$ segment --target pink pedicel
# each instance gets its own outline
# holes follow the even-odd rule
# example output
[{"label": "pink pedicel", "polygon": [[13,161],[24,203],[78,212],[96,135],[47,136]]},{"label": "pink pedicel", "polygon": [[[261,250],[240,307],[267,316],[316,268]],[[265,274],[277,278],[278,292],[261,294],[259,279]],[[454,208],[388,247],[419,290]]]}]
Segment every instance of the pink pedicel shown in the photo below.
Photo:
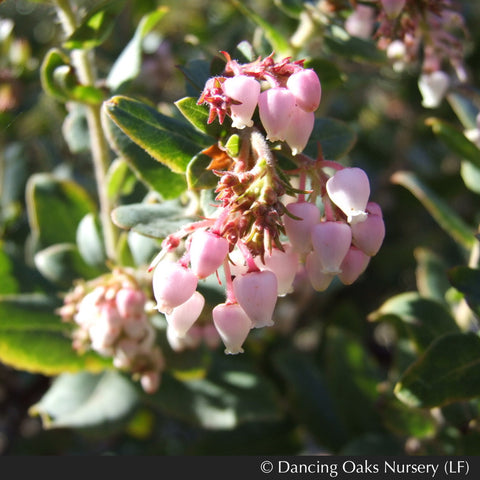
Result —
[{"label": "pink pedicel", "polygon": [[345,168],[336,172],[326,183],[326,187],[328,195],[332,201],[347,217],[347,221],[352,224],[358,222],[364,221],[367,217],[366,208],[370,194],[370,186],[368,177],[362,169],[355,167],[351,168]]},{"label": "pink pedicel", "polygon": [[255,328],[261,328],[267,326],[272,326],[274,323],[272,318],[277,298],[278,286],[276,275],[272,272],[268,270],[251,272],[235,277],[233,281],[233,290],[236,298],[239,304],[247,314]]},{"label": "pink pedicel", "polygon": [[293,250],[292,246],[287,244],[288,245],[284,245],[284,251],[274,248],[271,253],[267,252],[264,257],[264,263],[257,257],[256,262],[258,267],[262,270],[270,270],[277,276],[277,292],[278,296],[284,296],[293,291],[293,284],[299,265],[299,254]]},{"label": "pink pedicel", "polygon": [[310,69],[304,69],[306,70],[301,70],[293,74],[288,78],[286,86],[293,93],[297,104],[301,109],[307,112],[313,112],[318,108],[321,98],[321,85],[318,77],[314,70]]},{"label": "pink pedicel", "polygon": [[224,94],[239,104],[231,103],[230,108],[232,123],[232,127],[240,129],[245,127],[249,127],[253,125],[252,117],[258,102],[261,87],[259,82],[253,78],[245,75],[240,75],[226,79],[222,86]]},{"label": "pink pedicel", "polygon": [[361,222],[351,225],[352,231],[352,243],[366,254],[370,256],[373,256],[377,254],[383,242],[385,235],[385,226],[381,210],[379,205],[373,202],[369,202],[366,209],[368,214],[367,219],[363,222]]},{"label": "pink pedicel", "polygon": [[352,234],[350,226],[345,223],[337,221],[326,221],[318,224],[313,227],[311,236],[313,248],[322,267],[322,271],[327,274],[337,274],[341,271],[340,266],[350,247],[352,238]]},{"label": "pink pedicel", "polygon": [[184,337],[187,332],[199,317],[203,309],[205,302],[203,295],[196,291],[186,302],[173,309],[171,313],[166,315],[166,319],[168,323],[179,337]]},{"label": "pink pedicel", "polygon": [[234,354],[243,353],[242,346],[246,339],[252,327],[251,321],[249,317],[239,304],[227,304],[223,303],[216,306],[212,311],[213,321],[216,328],[226,348],[225,351],[226,354]]},{"label": "pink pedicel", "polygon": [[189,249],[190,255],[191,270],[198,278],[202,279],[207,277],[214,273],[222,264],[228,254],[229,244],[226,239],[210,231],[198,230],[192,235]]},{"label": "pink pedicel", "polygon": [[298,220],[290,217],[287,213],[283,216],[285,231],[294,250],[301,255],[305,255],[312,249],[311,234],[314,225],[318,224],[320,220],[320,211],[315,204],[308,202],[295,202],[286,205],[286,209],[294,216],[299,218]]},{"label": "pink pedicel", "polygon": [[336,274],[332,273],[325,273],[321,262],[319,257],[315,251],[311,251],[307,256],[305,262],[305,269],[309,280],[312,286],[316,291],[321,292],[325,291],[329,286]]},{"label": "pink pedicel", "polygon": [[285,140],[285,131],[294,112],[295,106],[295,98],[292,92],[286,88],[280,87],[275,87],[262,92],[259,97],[259,111],[260,119],[267,135],[267,139],[271,141],[281,141]]},{"label": "pink pedicel", "polygon": [[367,267],[371,257],[356,247],[352,245],[346,255],[340,267],[341,271],[338,275],[338,277],[343,284],[350,285],[357,280],[360,275],[364,272]]},{"label": "pink pedicel", "polygon": [[191,297],[195,291],[198,283],[198,278],[192,271],[177,263],[169,261],[163,261],[157,265],[154,271],[152,282],[154,296],[157,303],[157,308],[159,312],[169,314],[176,307],[187,301]]},{"label": "pink pedicel", "polygon": [[284,138],[291,149],[294,156],[302,152],[305,148],[307,144],[314,127],[315,117],[314,113],[305,111],[296,105],[292,110],[292,114],[289,122],[284,131]]}]

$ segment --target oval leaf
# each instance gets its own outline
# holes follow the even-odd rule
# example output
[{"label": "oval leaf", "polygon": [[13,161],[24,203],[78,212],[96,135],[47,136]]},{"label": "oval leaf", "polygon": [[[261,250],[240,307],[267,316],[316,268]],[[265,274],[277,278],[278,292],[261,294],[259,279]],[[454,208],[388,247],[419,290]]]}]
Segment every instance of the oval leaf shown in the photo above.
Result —
[{"label": "oval leaf", "polygon": [[[121,96],[116,96],[105,102],[103,107],[106,114],[130,139],[146,151],[156,160],[167,166],[175,173],[185,173],[187,166],[191,159],[203,146],[207,146],[206,138],[187,124],[161,114],[153,108],[142,102]],[[194,143],[193,138],[199,143]]]},{"label": "oval leaf", "polygon": [[42,398],[28,410],[31,415],[39,415],[42,419],[44,427],[48,429],[59,428],[98,428],[107,429],[115,423],[123,420],[128,417],[138,402],[138,394],[132,383],[117,372],[109,371],[95,375],[88,372],[82,372],[75,374],[65,373],[56,378],[50,388]]},{"label": "oval leaf", "polygon": [[434,300],[426,298],[422,298],[417,292],[406,292],[390,298],[377,310],[371,313],[368,318],[371,321],[383,321],[390,320],[401,322],[401,326],[405,328],[408,335],[420,351],[424,349],[438,337],[444,334],[459,331],[459,328],[453,317],[444,305]]},{"label": "oval leaf", "polygon": [[395,387],[395,394],[403,402],[410,406],[432,408],[458,401],[469,399],[480,396],[480,337],[472,333],[452,333],[441,337],[435,341],[415,363],[408,368]]},{"label": "oval leaf", "polygon": [[58,300],[37,294],[35,295],[12,295],[0,297],[0,361],[17,369],[47,375],[57,375],[64,372],[74,372],[84,370],[98,372],[111,366],[111,359],[105,359],[92,352],[79,356],[72,348],[72,343],[69,335],[71,331],[71,325],[63,322],[59,316],[54,313],[55,308],[60,306]]},{"label": "oval leaf", "polygon": [[464,266],[458,266],[449,270],[448,275],[452,285],[458,290],[464,294],[465,300],[471,309],[478,315],[480,315],[480,270],[471,268]]}]

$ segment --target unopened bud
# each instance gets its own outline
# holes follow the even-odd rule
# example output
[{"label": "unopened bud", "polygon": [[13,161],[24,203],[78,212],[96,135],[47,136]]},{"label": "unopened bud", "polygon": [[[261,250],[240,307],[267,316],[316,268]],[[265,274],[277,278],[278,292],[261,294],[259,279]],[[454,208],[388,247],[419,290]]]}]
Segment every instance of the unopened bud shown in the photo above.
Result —
[{"label": "unopened bud", "polygon": [[285,141],[285,132],[295,109],[295,98],[293,94],[289,89],[281,87],[275,87],[262,92],[259,97],[259,109],[260,119],[266,132],[268,139],[273,142],[278,140]]},{"label": "unopened bud", "polygon": [[314,112],[319,106],[321,98],[321,85],[318,77],[314,70],[310,69],[304,69],[306,70],[301,70],[291,75],[287,81],[286,87],[294,94],[297,105],[306,112]]},{"label": "unopened bud", "polygon": [[352,243],[369,256],[373,256],[377,254],[383,242],[385,235],[385,225],[379,205],[373,202],[369,202],[366,209],[368,213],[367,219],[363,222],[359,222],[351,225],[352,231]]},{"label": "unopened bud", "polygon": [[229,246],[229,241],[212,232],[203,230],[198,230],[191,236],[190,253],[190,260],[192,272],[200,279],[206,278],[215,272],[222,264],[228,254]]},{"label": "unopened bud", "polygon": [[286,209],[294,216],[299,218],[298,220],[290,217],[286,214],[283,216],[283,220],[286,234],[288,237],[293,249],[301,255],[307,254],[312,249],[311,234],[313,228],[320,220],[320,211],[315,204],[308,202],[295,202],[286,205]]},{"label": "unopened bud", "polygon": [[350,285],[364,272],[367,267],[371,257],[370,257],[356,247],[352,245],[346,255],[341,265],[341,271],[338,275],[338,277],[342,283],[346,285]]}]

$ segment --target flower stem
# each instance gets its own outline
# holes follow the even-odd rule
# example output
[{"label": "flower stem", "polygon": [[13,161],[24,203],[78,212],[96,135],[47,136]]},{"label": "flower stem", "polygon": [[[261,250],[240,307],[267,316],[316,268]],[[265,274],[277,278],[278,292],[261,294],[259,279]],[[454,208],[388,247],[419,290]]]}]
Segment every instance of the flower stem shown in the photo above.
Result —
[{"label": "flower stem", "polygon": [[[101,120],[101,105],[87,104],[86,109],[87,124],[90,136],[90,146],[95,177],[100,210],[100,220],[104,236],[107,257],[111,260],[115,260],[116,254],[116,244],[118,232],[111,220],[112,206],[106,188],[106,178],[110,160],[108,144],[103,131]],[[94,85],[96,79],[93,66],[93,61],[90,52],[79,49],[72,51],[71,57],[81,83],[85,85]],[[75,15],[68,0],[56,0],[57,13],[67,37],[75,30],[77,23]]]}]

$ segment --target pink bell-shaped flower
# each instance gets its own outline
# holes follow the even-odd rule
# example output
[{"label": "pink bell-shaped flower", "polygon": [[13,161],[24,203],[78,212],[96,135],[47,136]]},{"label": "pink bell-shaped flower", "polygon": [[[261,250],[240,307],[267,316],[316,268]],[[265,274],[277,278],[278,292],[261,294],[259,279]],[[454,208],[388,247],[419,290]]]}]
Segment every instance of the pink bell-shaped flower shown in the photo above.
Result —
[{"label": "pink bell-shaped flower", "polygon": [[187,301],[191,297],[195,291],[198,283],[198,278],[192,271],[176,262],[166,261],[162,261],[156,267],[153,274],[152,284],[154,296],[157,303],[157,308],[159,312],[169,314],[176,307]]},{"label": "pink bell-shaped flower", "polygon": [[187,301],[173,309],[173,311],[165,316],[168,323],[179,337],[184,337],[187,332],[199,317],[203,309],[205,302],[203,295],[196,290],[191,297]]},{"label": "pink bell-shaped flower", "polygon": [[197,230],[192,235],[189,249],[191,269],[196,276],[201,279],[208,277],[216,271],[222,264],[228,253],[229,247],[228,241],[224,238],[210,231],[202,230]]},{"label": "pink bell-shaped flower", "polygon": [[138,317],[144,314],[146,298],[145,294],[141,291],[130,287],[124,287],[117,292],[115,298],[116,306],[121,317],[126,318]]},{"label": "pink bell-shaped flower", "polygon": [[284,246],[284,251],[274,248],[271,252],[266,252],[264,258],[264,264],[258,256],[256,262],[260,270],[270,270],[276,275],[277,279],[278,296],[284,296],[293,291],[293,285],[299,264],[299,257],[298,253],[294,251],[291,245],[288,244]]},{"label": "pink bell-shaped flower", "polygon": [[322,271],[327,274],[337,274],[341,272],[340,266],[351,245],[352,235],[350,226],[346,223],[333,221],[326,221],[315,225],[312,230],[312,240],[313,248],[322,266]]},{"label": "pink bell-shaped flower", "polygon": [[235,277],[233,281],[233,290],[236,298],[239,304],[247,314],[255,328],[260,328],[266,326],[272,326],[273,322],[272,318],[277,298],[278,287],[277,276],[271,271],[265,270],[263,271],[253,271],[240,276]]},{"label": "pink bell-shaped flower", "polygon": [[294,94],[297,105],[303,110],[307,112],[314,112],[319,106],[321,98],[321,85],[318,77],[314,70],[310,69],[304,69],[306,70],[301,70],[293,74],[288,78],[286,86]]},{"label": "pink bell-shaped flower", "polygon": [[406,2],[406,0],[381,0],[381,3],[384,10],[388,17],[393,19],[394,18],[398,16],[404,7]]},{"label": "pink bell-shaped flower", "polygon": [[296,105],[292,111],[292,114],[290,120],[284,132],[285,141],[286,141],[291,149],[294,156],[302,152],[306,146],[313,130],[315,120],[315,116],[313,112],[303,110]]},{"label": "pink bell-shaped flower", "polygon": [[371,257],[366,254],[362,251],[356,247],[352,245],[346,255],[341,265],[341,271],[338,275],[338,277],[342,283],[346,285],[350,285],[364,272],[367,267]]},{"label": "pink bell-shaped flower", "polygon": [[259,82],[253,78],[245,75],[236,75],[225,80],[222,86],[223,91],[225,95],[240,103],[238,104],[233,103],[230,107],[232,122],[232,127],[240,129],[245,127],[249,127],[253,125],[252,117],[256,107],[260,93],[261,87]]},{"label": "pink bell-shaped flower", "polygon": [[286,209],[293,215],[299,218],[298,220],[290,217],[286,214],[283,217],[283,221],[286,234],[288,237],[293,249],[301,255],[305,255],[312,249],[311,234],[314,225],[318,224],[320,220],[320,211],[316,205],[310,202],[294,202],[286,205]]},{"label": "pink bell-shaped flower", "polygon": [[234,354],[243,353],[242,346],[246,339],[252,327],[251,320],[239,304],[227,304],[223,303],[218,305],[212,310],[213,322],[226,348],[225,351],[226,354]]},{"label": "pink bell-shaped flower", "polygon": [[281,87],[274,87],[262,92],[259,97],[259,111],[260,119],[267,135],[267,139],[273,142],[278,140],[285,141],[285,133],[295,109],[295,98],[293,94],[289,89]]},{"label": "pink bell-shaped flower", "polygon": [[307,273],[308,278],[312,286],[316,291],[320,292],[324,291],[328,288],[332,281],[335,276],[335,273],[325,273],[323,266],[318,255],[315,251],[311,251],[307,256],[305,262],[305,269]]},{"label": "pink bell-shaped flower", "polygon": [[340,208],[347,217],[347,221],[352,224],[358,222],[364,221],[367,217],[366,208],[370,194],[370,186],[368,177],[364,171],[356,166],[352,168],[345,168],[336,172],[326,183],[326,187],[328,195],[333,202]]},{"label": "pink bell-shaped flower", "polygon": [[352,233],[352,243],[366,254],[370,256],[373,256],[377,254],[383,242],[385,235],[385,226],[381,210],[378,204],[369,201],[366,208],[368,215],[367,219],[363,222],[356,223],[351,225]]}]

